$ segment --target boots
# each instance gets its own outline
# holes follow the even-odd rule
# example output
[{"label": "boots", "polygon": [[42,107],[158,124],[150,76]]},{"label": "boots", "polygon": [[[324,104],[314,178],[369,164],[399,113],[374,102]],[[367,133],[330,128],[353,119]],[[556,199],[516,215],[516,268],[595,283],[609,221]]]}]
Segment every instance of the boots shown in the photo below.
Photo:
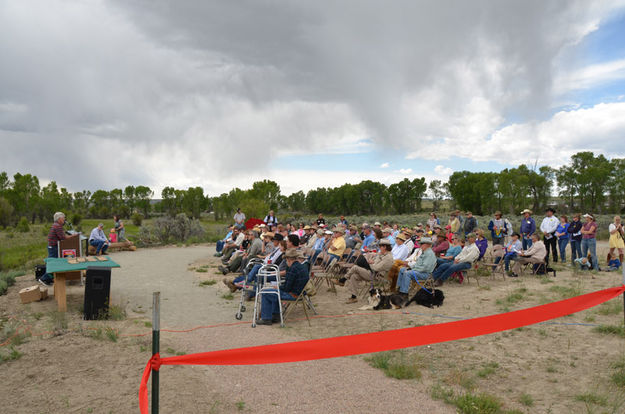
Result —
[{"label": "boots", "polygon": [[623,262],[624,256],[623,254],[619,254],[619,258],[621,265],[622,266],[623,266]]}]

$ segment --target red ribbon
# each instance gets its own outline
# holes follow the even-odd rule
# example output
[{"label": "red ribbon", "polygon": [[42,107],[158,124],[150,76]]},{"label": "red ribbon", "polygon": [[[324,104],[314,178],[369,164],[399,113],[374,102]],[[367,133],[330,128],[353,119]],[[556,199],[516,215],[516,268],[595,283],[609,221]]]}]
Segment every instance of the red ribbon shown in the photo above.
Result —
[{"label": "red ribbon", "polygon": [[151,368],[158,369],[162,365],[251,365],[283,363],[331,358],[387,351],[455,340],[484,335],[517,328],[542,322],[575,313],[598,305],[616,297],[625,292],[625,285],[623,285],[531,308],[477,318],[438,324],[370,333],[268,345],[223,350],[163,358],[156,354],[149,361],[144,371],[139,390],[139,405],[142,414],[148,414],[148,396],[147,385]]}]

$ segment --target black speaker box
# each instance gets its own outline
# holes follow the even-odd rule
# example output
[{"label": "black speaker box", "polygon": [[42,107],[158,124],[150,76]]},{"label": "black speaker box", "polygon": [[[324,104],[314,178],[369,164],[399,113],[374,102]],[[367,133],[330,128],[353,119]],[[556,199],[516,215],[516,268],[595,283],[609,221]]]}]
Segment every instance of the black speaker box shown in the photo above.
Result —
[{"label": "black speaker box", "polygon": [[84,320],[104,319],[108,316],[109,301],[110,295],[111,268],[105,267],[88,267],[86,273],[84,301]]}]

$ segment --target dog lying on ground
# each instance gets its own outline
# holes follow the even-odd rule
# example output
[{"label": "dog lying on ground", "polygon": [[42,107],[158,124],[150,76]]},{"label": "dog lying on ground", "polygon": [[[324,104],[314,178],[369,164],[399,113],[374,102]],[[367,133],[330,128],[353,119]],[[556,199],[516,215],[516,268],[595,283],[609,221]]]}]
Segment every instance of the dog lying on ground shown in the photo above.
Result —
[{"label": "dog lying on ground", "polygon": [[444,299],[444,295],[442,291],[438,289],[434,289],[433,293],[422,288],[403,306],[408,306],[410,303],[414,302],[420,305],[428,307],[433,309],[434,306],[439,307],[443,304]]},{"label": "dog lying on ground", "polygon": [[433,294],[421,288],[410,300],[407,300],[406,296],[398,294],[384,295],[382,291],[378,288],[374,288],[369,291],[368,304],[358,309],[363,310],[399,309],[407,306],[413,302],[431,308],[435,306],[440,307],[443,303],[444,299],[444,295],[442,291],[438,289],[435,289]]}]

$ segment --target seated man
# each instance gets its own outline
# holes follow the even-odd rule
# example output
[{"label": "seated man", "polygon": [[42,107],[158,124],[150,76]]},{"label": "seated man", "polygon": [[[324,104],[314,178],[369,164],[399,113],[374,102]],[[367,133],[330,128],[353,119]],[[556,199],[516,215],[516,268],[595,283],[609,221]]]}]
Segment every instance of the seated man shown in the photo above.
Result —
[{"label": "seated man", "polygon": [[531,235],[532,245],[528,250],[521,251],[517,258],[511,274],[508,275],[511,277],[518,277],[521,270],[521,266],[528,263],[540,263],[544,262],[547,254],[547,251],[543,241],[540,240],[540,236],[536,233]]},{"label": "seated man", "polygon": [[383,229],[383,237],[389,240],[390,243],[392,248],[395,247],[396,242],[395,239],[392,234],[393,232],[392,228],[388,227],[387,227]]},{"label": "seated man", "polygon": [[223,283],[230,288],[231,292],[233,292],[240,288],[244,281],[248,284],[256,281],[256,275],[262,266],[272,264],[279,265],[282,260],[282,251],[280,248],[280,244],[284,237],[280,234],[275,234],[272,238],[272,243],[274,247],[272,253],[264,257],[262,264],[255,264],[246,275],[244,274],[235,278],[235,279],[231,281],[226,278],[223,279]]},{"label": "seated man", "polygon": [[261,319],[257,323],[260,325],[270,325],[274,322],[280,322],[280,311],[281,301],[295,301],[306,285],[309,279],[308,271],[305,265],[304,265],[297,260],[303,258],[296,249],[288,249],[284,254],[287,268],[284,284],[280,289],[280,297],[273,294],[263,294],[261,301]]},{"label": "seated man", "polygon": [[372,229],[367,225],[365,228],[363,224],[363,233],[364,237],[362,240],[362,244],[360,249],[363,251],[366,251],[370,249],[375,243],[376,239],[375,234],[374,234]]},{"label": "seated man", "polygon": [[309,227],[309,236],[306,243],[305,242],[305,247],[311,249],[313,248],[318,239],[319,235],[317,230],[309,226],[306,227]]},{"label": "seated man", "polygon": [[[517,232],[511,234],[511,239],[504,247],[504,253],[503,257],[505,266],[505,271],[508,272],[510,260],[515,260],[517,256],[521,253],[522,249],[522,243],[520,240],[520,236]],[[501,257],[496,257],[493,263],[497,264],[501,261]],[[497,244],[493,247],[498,246]]]},{"label": "seated man", "polygon": [[245,233],[235,226],[232,232],[231,240],[226,243],[222,251],[222,262],[225,263],[229,260],[233,253],[240,248],[242,244],[245,239]]},{"label": "seated man", "polygon": [[227,243],[232,241],[233,227],[234,226],[229,226],[228,228],[228,232],[224,238],[216,242],[216,252],[214,256],[219,257],[223,254],[222,253],[224,247]]},{"label": "seated man", "polygon": [[390,288],[393,292],[396,285],[397,279],[399,272],[402,267],[406,266],[406,260],[411,252],[406,242],[407,236],[403,233],[399,233],[395,239],[396,243],[391,252],[393,256],[394,261],[393,265],[391,269],[388,273],[388,277],[391,282]]},{"label": "seated man", "polygon": [[318,256],[325,250],[327,249],[330,240],[332,235],[332,231],[325,231],[320,229],[317,233],[321,233],[317,241],[313,247],[313,251],[311,259],[311,264],[315,264]]},{"label": "seated man", "polygon": [[351,226],[349,227],[349,231],[345,238],[346,246],[346,248],[349,248],[354,249],[356,246],[359,240],[356,226]]},{"label": "seated man", "polygon": [[416,261],[409,268],[405,267],[400,270],[398,281],[399,293],[407,297],[409,291],[412,278],[416,280],[426,280],[435,268],[436,264],[436,258],[431,248],[432,240],[426,236],[421,239],[421,252]]},{"label": "seated man", "polygon": [[446,253],[449,247],[449,243],[446,238],[445,234],[441,233],[437,234],[437,235],[432,248],[434,254],[438,257],[442,254]]},{"label": "seated man", "polygon": [[257,258],[261,254],[262,250],[262,242],[258,236],[258,232],[251,230],[246,234],[250,243],[247,251],[242,254],[235,255],[231,261],[227,265],[223,266],[219,266],[218,268],[224,275],[230,272],[237,271],[240,267],[245,268],[250,259]]},{"label": "seated man", "polygon": [[376,254],[374,258],[368,258],[367,260],[370,270],[360,266],[356,265],[350,268],[345,277],[340,280],[344,283],[348,278],[347,285],[348,290],[351,294],[351,296],[346,303],[356,303],[358,300],[357,296],[359,289],[359,281],[367,281],[371,282],[375,272],[386,275],[393,265],[393,258],[389,241],[385,239],[381,239],[379,242],[380,251]]},{"label": "seated man", "polygon": [[453,246],[449,247],[444,255],[437,258],[437,265],[440,265],[444,263],[452,262],[455,258],[462,250],[462,246],[460,237],[456,235],[452,235],[452,240]]},{"label": "seated man", "polygon": [[476,236],[474,233],[470,233],[467,237],[468,242],[461,252],[461,253],[456,256],[453,262],[444,263],[438,266],[437,269],[433,272],[433,276],[436,282],[435,286],[442,286],[445,280],[447,280],[453,273],[462,271],[470,268],[473,262],[477,260],[479,256],[479,249],[475,244]]},{"label": "seated man", "polygon": [[96,247],[96,255],[105,254],[109,244],[108,240],[105,235],[103,231],[103,223],[99,223],[97,227],[93,229],[90,235],[89,240],[89,245]]}]

